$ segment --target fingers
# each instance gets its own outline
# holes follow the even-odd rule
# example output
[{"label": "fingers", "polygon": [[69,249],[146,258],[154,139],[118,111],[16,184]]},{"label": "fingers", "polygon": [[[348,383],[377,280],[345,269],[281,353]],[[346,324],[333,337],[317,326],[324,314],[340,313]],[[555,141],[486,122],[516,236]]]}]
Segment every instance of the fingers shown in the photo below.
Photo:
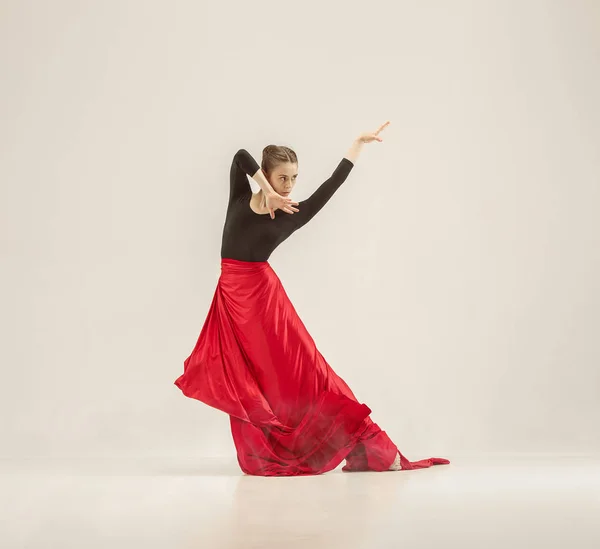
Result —
[{"label": "fingers", "polygon": [[285,204],[285,207],[295,212],[297,212],[300,210],[297,208],[293,206],[299,206],[299,203],[290,199],[289,198],[287,204]]},{"label": "fingers", "polygon": [[386,126],[390,124],[390,121],[386,121],[383,125],[381,125],[377,131],[376,131],[374,135],[378,135]]},{"label": "fingers", "polygon": [[280,209],[286,213],[291,214],[299,212],[299,209],[294,207],[299,205],[298,201],[293,201],[291,198],[279,196],[277,202],[279,203],[275,208],[271,208],[269,211],[272,220],[275,218],[274,211],[276,209]]}]

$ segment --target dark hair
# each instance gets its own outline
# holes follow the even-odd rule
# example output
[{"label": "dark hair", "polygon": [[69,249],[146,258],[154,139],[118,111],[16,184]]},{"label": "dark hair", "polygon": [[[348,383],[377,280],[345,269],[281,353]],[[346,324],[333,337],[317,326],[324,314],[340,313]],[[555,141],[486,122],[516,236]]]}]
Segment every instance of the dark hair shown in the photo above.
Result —
[{"label": "dark hair", "polygon": [[298,163],[297,156],[295,152],[290,148],[285,146],[269,145],[263,149],[261,167],[262,171],[270,174],[275,167],[280,164],[289,162],[294,163]]}]

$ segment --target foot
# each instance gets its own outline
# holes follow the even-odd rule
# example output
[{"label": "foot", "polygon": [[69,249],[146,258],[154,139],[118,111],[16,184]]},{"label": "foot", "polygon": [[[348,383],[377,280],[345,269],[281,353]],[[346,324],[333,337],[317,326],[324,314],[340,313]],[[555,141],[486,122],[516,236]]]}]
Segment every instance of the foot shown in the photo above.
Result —
[{"label": "foot", "polygon": [[394,461],[388,470],[395,471],[403,470],[402,469],[400,458],[400,455],[398,452]]}]

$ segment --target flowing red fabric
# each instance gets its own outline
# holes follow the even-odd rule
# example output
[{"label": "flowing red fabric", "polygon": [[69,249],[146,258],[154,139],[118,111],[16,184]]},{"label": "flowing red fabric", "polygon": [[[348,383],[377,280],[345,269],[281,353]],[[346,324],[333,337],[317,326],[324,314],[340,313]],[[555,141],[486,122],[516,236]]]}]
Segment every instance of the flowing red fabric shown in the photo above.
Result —
[{"label": "flowing red fabric", "polygon": [[[268,262],[249,262],[222,258],[220,278],[206,319],[194,349],[184,363],[184,373],[174,381],[183,394],[229,414],[233,438],[242,472],[253,475],[270,476],[319,474],[334,469],[346,458],[345,471],[385,471],[390,467],[399,451],[395,444],[369,417],[371,411],[365,404],[359,403],[348,386],[327,363],[295,310],[278,277]],[[402,469],[413,469],[448,463],[447,459],[435,458],[411,462],[400,453]]]}]

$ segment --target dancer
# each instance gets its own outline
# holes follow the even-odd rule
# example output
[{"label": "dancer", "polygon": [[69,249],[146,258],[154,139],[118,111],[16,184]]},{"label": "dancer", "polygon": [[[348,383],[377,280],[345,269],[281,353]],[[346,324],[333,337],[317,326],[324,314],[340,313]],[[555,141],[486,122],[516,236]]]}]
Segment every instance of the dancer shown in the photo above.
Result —
[{"label": "dancer", "polygon": [[[357,400],[350,389],[325,360],[294,308],[268,259],[275,248],[314,217],[348,177],[364,144],[383,140],[378,134],[388,125],[389,120],[376,131],[360,134],[328,179],[306,200],[297,203],[289,197],[296,181],[298,163],[296,154],[288,147],[270,145],[263,149],[262,168],[245,149],[237,150],[231,165],[229,198],[221,248],[221,273],[209,311],[193,351],[184,362],[184,373],[174,381],[184,395],[201,401],[228,414],[239,465],[245,474],[265,476],[307,475],[324,473],[335,468],[345,459],[344,471],[382,471],[421,468],[450,463],[447,459],[433,458],[410,462],[370,417],[371,409]],[[247,175],[259,184],[260,192],[252,193]]]}]

